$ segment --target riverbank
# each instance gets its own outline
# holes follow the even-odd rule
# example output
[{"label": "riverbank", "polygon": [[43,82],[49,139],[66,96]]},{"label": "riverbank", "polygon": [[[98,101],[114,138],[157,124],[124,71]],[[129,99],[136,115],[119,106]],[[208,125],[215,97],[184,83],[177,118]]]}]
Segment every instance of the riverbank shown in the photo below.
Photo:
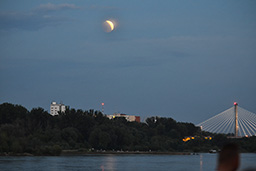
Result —
[{"label": "riverbank", "polygon": [[[107,151],[103,150],[97,151],[91,151],[73,150],[64,150],[60,153],[61,154],[56,156],[74,156],[91,155],[128,155],[132,154],[143,155],[149,155],[147,154],[156,155],[190,155],[195,153],[187,152],[167,152],[149,151]],[[0,153],[0,156],[52,156],[50,155],[36,155],[29,153]]]},{"label": "riverbank", "polygon": [[191,155],[191,153],[189,152],[167,152],[149,151],[104,151],[106,150],[93,151],[87,152],[89,151],[70,150],[63,150],[61,154],[61,156],[78,155],[100,155],[109,154],[118,155],[139,154],[144,154],[161,155]]}]

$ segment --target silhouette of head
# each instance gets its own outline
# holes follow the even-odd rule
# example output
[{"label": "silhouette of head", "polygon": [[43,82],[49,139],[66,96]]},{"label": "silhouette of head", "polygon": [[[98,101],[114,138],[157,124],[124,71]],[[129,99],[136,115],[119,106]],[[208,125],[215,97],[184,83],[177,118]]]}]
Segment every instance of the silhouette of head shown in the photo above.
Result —
[{"label": "silhouette of head", "polygon": [[225,145],[224,145],[220,153],[219,152],[218,165],[218,170],[221,171],[223,170],[228,171],[234,171],[238,169],[240,164],[239,149],[239,148],[236,144],[230,143]]}]

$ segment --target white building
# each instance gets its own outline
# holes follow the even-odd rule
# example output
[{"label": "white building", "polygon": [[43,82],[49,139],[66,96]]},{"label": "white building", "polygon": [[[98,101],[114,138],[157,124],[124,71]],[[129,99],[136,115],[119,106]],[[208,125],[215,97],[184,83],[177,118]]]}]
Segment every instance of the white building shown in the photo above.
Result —
[{"label": "white building", "polygon": [[56,102],[52,102],[50,106],[50,114],[54,116],[54,115],[58,115],[60,111],[61,112],[65,112],[66,108],[66,106],[65,105],[61,103],[62,104],[57,104]]}]

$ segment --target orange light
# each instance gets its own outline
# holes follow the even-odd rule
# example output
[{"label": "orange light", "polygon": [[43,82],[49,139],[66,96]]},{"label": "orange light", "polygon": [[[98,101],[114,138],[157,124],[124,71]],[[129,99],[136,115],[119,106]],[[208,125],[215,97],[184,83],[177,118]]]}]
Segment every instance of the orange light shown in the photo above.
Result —
[{"label": "orange light", "polygon": [[104,103],[102,103],[102,106],[104,106]]},{"label": "orange light", "polygon": [[188,137],[186,137],[182,140],[185,142],[189,141],[191,139]]}]

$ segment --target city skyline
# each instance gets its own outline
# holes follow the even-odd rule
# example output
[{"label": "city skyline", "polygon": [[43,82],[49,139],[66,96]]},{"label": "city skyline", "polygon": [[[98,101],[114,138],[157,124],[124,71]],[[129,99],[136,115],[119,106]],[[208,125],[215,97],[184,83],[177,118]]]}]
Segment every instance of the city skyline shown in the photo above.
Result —
[{"label": "city skyline", "polygon": [[[142,119],[151,116],[170,117],[178,121],[186,122],[199,123],[219,113],[232,106],[235,100],[244,108],[256,113],[256,81],[255,77],[256,73],[256,26],[255,13],[256,2],[247,0],[243,1],[156,1],[134,1],[122,2],[114,0],[106,1],[59,0],[19,1],[0,1],[0,103],[7,102],[24,106],[30,110],[34,107],[41,107],[48,111],[51,101],[62,102],[72,108],[86,110],[92,109],[101,111],[101,103],[104,103],[104,113],[122,113],[141,116]],[[110,32],[105,32],[102,24],[107,20],[113,20],[115,25]]]}]

